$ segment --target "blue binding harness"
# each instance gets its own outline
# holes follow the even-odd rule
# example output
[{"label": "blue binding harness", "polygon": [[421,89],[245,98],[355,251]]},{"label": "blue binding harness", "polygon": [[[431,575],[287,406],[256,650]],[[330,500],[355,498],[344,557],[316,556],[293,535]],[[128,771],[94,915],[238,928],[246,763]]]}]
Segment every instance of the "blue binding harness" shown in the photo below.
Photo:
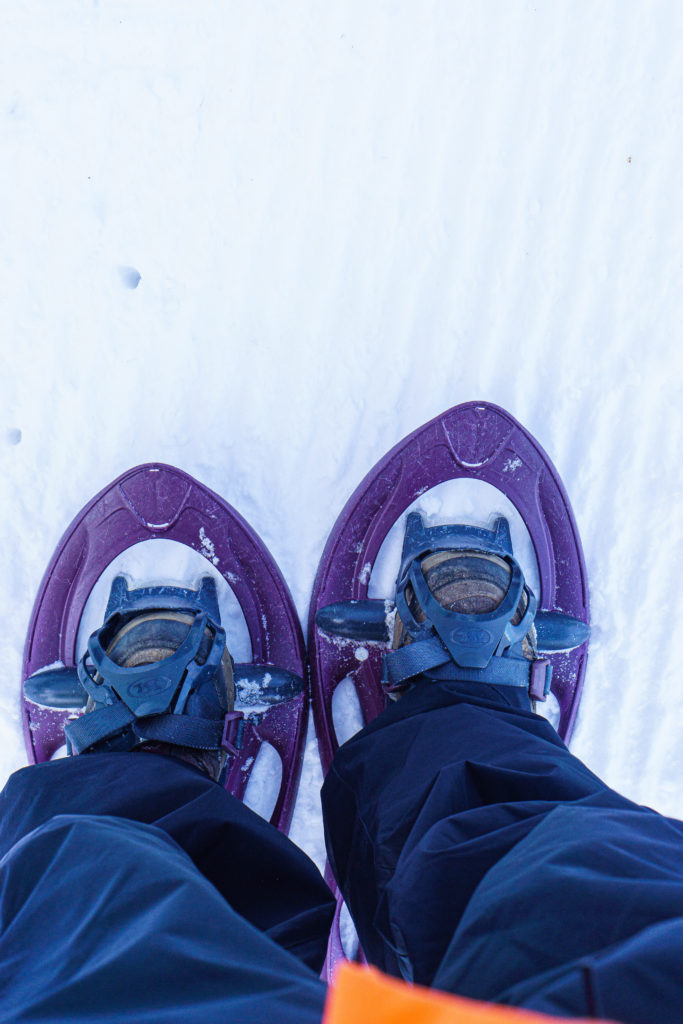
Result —
[{"label": "blue binding harness", "polygon": [[[65,726],[68,753],[78,754],[98,744],[109,750],[131,750],[146,741],[161,742],[203,750],[222,750],[235,754],[234,745],[242,714],[228,710],[225,686],[221,686],[221,666],[226,650],[226,634],[221,625],[214,580],[204,576],[197,590],[166,586],[146,587],[129,591],[125,577],[119,576],[113,581],[103,625],[90,636],[87,651],[78,664],[78,679],[96,708]],[[160,661],[129,667],[120,666],[106,653],[114,639],[126,623],[143,613],[164,611],[185,614],[189,623],[187,635],[172,654]]]},{"label": "blue binding harness", "polygon": [[[522,653],[522,642],[532,626],[537,608],[537,598],[526,584],[521,569],[513,556],[509,525],[504,517],[498,518],[493,531],[464,525],[425,526],[420,513],[411,513],[407,519],[401,566],[396,585],[396,609],[411,642],[383,656],[383,686],[389,692],[405,688],[418,676],[426,673],[432,678],[484,683],[527,688],[532,700],[544,701],[549,693],[552,668],[547,659],[528,660]],[[476,555],[494,556],[505,561],[509,569],[509,581],[503,599],[493,611],[474,614],[457,613],[441,605],[430,589],[422,570],[422,562],[425,557],[439,551],[467,552]],[[410,588],[425,618],[419,622],[410,607],[405,591]]]}]

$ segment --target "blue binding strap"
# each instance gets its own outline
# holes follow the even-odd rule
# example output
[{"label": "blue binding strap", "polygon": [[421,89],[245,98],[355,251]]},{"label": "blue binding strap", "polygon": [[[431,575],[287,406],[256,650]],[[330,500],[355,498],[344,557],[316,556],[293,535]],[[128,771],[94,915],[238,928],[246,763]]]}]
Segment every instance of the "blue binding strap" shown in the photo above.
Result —
[{"label": "blue binding strap", "polygon": [[[69,753],[81,753],[101,745],[111,750],[130,750],[146,741],[156,741],[203,750],[226,750],[228,721],[234,722],[240,713],[229,711],[221,667],[226,650],[226,633],[221,627],[214,582],[204,577],[197,591],[170,587],[151,587],[129,590],[124,577],[117,577],[112,584],[104,625],[90,636],[86,653],[78,664],[78,678],[94,707],[81,717],[64,727]],[[188,616],[188,631],[179,646],[166,658],[138,666],[119,666],[108,653],[124,625],[141,614],[154,611],[183,612]]]},{"label": "blue binding strap", "polygon": [[[504,517],[498,518],[493,530],[461,525],[426,526],[420,513],[410,513],[407,518],[401,565],[396,584],[396,609],[410,642],[383,656],[383,685],[388,692],[403,689],[421,675],[430,674],[442,678],[526,688],[533,700],[545,701],[550,689],[551,667],[547,660],[531,660],[524,657],[522,643],[532,627],[537,608],[537,598],[526,584],[520,567],[513,556],[509,525]],[[489,557],[507,582],[502,599],[492,611],[469,614],[455,611],[441,604],[430,589],[422,567],[425,558],[439,551],[458,553],[463,558],[461,571],[467,576],[467,556],[480,563],[482,555]],[[416,606],[422,617],[417,618]]]},{"label": "blue binding strap", "polygon": [[387,692],[399,691],[421,674],[432,674],[436,677],[459,681],[484,683],[527,688],[531,699],[544,702],[550,690],[552,667],[547,659],[529,660],[523,657],[508,655],[492,659],[484,669],[468,668],[457,665],[437,637],[413,643],[384,655],[382,684]]}]

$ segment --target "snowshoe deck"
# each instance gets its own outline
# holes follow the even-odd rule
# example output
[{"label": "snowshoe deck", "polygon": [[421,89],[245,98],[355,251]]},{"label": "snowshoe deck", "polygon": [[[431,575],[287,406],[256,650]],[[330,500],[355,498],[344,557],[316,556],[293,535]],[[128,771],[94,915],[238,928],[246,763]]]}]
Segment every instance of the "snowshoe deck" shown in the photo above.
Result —
[{"label": "snowshoe deck", "polygon": [[[97,494],[73,520],[60,542],[46,572],[34,605],[24,653],[24,681],[33,675],[33,685],[26,683],[22,698],[26,748],[31,762],[48,761],[64,743],[64,724],[80,712],[78,707],[68,708],[69,673],[54,672],[56,697],[50,706],[36,700],[36,672],[56,666],[74,669],[79,626],[88,597],[105,568],[121,553],[139,542],[160,538],[181,542],[205,557],[225,578],[240,604],[250,634],[254,678],[270,678],[263,666],[284,670],[286,697],[297,687],[291,682],[304,678],[305,649],[298,617],[290,594],[274,560],[249,524],[226,502],[183,471],[156,462],[130,469]],[[224,787],[241,800],[262,742],[267,741],[276,749],[282,761],[282,782],[270,821],[286,832],[293,812],[304,749],[308,704],[307,692],[302,685],[300,693],[245,719],[239,750],[229,765]],[[45,682],[39,677],[38,691],[49,692]],[[66,693],[57,693],[66,676]]]}]

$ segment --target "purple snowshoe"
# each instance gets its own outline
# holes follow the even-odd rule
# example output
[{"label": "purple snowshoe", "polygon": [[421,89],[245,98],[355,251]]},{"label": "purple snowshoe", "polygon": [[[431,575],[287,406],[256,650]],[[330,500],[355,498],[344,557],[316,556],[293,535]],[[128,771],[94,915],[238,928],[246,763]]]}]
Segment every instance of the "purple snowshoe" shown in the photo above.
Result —
[{"label": "purple snowshoe", "polygon": [[[328,539],[315,580],[309,614],[309,657],[313,711],[323,769],[326,773],[339,742],[333,715],[333,698],[340,684],[354,688],[363,724],[371,721],[386,705],[386,691],[394,689],[391,676],[396,664],[399,677],[411,674],[410,660],[417,664],[447,650],[457,658],[467,647],[460,678],[479,678],[487,659],[477,661],[477,645],[497,642],[499,637],[481,617],[461,615],[454,631],[447,624],[427,638],[416,621],[411,639],[419,641],[391,654],[396,601],[404,621],[411,616],[401,589],[409,578],[423,588],[425,601],[431,598],[420,573],[409,577],[406,552],[432,551],[470,547],[479,549],[479,569],[485,556],[496,572],[517,570],[504,517],[491,530],[458,525],[457,516],[449,524],[430,529],[419,515],[408,515],[398,590],[368,596],[376,560],[389,531],[419,497],[444,482],[463,479],[491,484],[514,505],[528,531],[539,571],[535,596],[520,579],[513,598],[527,601],[518,626],[523,633],[534,616],[539,660],[524,660],[521,640],[509,623],[497,624],[506,633],[491,661],[503,680],[525,672],[531,699],[555,703],[559,736],[568,741],[574,725],[586,666],[589,614],[586,571],[578,532],[566,492],[551,461],[533,437],[505,410],[485,402],[470,402],[450,409],[403,439],[370,471],[344,507]],[[337,919],[329,950],[328,968],[343,955]],[[514,622],[512,606],[508,618]]]},{"label": "purple snowshoe", "polygon": [[[78,630],[89,597],[99,578],[115,558],[140,542],[160,539],[177,541],[203,556],[221,575],[236,598],[248,630],[252,658],[231,668],[225,652],[225,632],[221,627],[214,580],[208,570],[195,590],[159,585],[130,589],[121,575],[113,581],[105,620],[122,623],[141,612],[134,628],[121,629],[116,642],[128,650],[130,668],[124,669],[115,685],[120,696],[124,676],[137,680],[128,687],[127,701],[140,715],[150,713],[162,685],[150,676],[153,667],[134,650],[145,630],[188,633],[188,638],[171,657],[178,641],[172,636],[158,641],[166,678],[184,651],[195,677],[206,675],[212,658],[226,670],[244,712],[226,714],[221,749],[228,753],[224,787],[241,800],[263,742],[269,742],[282,760],[281,782],[270,821],[285,832],[291,821],[301,769],[309,703],[304,685],[305,648],[299,621],[287,587],[271,555],[245,520],[226,502],[184,472],[162,464],[147,464],[127,471],[97,495],[75,518],[60,542],[43,579],[32,613],[24,656],[23,716],[27,751],[31,762],[47,761],[65,744],[64,727],[75,722],[73,734],[87,749],[88,733],[79,724],[97,720],[97,712],[82,718],[88,692],[97,696],[102,679],[87,661],[94,655],[115,674],[118,670],[104,641],[104,626],[89,641],[87,656],[77,659]],[[190,633],[196,634],[198,656],[192,661]],[[176,715],[165,716],[183,724],[196,721]],[[166,611],[141,614],[161,606]],[[210,651],[209,636],[217,642]],[[213,722],[202,727],[217,729]]]}]

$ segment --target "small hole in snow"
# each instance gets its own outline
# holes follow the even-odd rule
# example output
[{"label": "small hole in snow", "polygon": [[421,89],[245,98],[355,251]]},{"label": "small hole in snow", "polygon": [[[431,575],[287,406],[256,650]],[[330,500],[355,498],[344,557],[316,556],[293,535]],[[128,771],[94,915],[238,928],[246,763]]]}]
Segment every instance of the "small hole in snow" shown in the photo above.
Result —
[{"label": "small hole in snow", "polygon": [[119,274],[124,287],[133,290],[137,288],[141,280],[141,274],[137,269],[131,266],[119,266]]}]

